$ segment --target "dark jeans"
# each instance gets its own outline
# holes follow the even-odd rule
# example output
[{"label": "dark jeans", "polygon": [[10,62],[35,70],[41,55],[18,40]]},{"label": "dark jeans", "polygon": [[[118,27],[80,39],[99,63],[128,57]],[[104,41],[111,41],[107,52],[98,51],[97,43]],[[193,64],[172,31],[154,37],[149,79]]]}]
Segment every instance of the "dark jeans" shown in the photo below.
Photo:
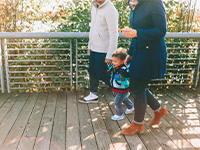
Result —
[{"label": "dark jeans", "polygon": [[147,104],[152,108],[150,109],[156,110],[160,108],[160,105],[156,98],[153,96],[151,92],[147,89],[145,88],[147,87],[150,80],[136,79],[131,79],[130,83],[131,85],[131,90],[133,93],[134,100],[135,112],[134,121],[137,123],[142,123],[144,119],[145,114],[147,106]]},{"label": "dark jeans", "polygon": [[90,76],[90,91],[93,92],[97,92],[97,91],[99,84],[99,80],[101,80],[105,82],[105,84],[109,85],[110,87],[110,80],[111,76],[109,75],[107,71],[108,67],[106,63],[105,62],[106,53],[100,53],[91,51],[89,59],[89,69],[88,69]]}]

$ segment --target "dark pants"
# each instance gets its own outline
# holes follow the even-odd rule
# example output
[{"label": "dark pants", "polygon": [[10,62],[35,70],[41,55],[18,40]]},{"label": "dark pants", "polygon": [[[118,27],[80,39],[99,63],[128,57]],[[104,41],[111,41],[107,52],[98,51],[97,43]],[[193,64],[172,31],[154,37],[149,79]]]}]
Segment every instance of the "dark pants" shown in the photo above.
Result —
[{"label": "dark pants", "polygon": [[88,69],[90,76],[90,91],[93,92],[97,92],[97,91],[99,84],[99,80],[101,80],[105,82],[105,84],[109,85],[110,87],[110,80],[111,76],[109,75],[107,71],[108,67],[106,63],[105,62],[106,53],[100,53],[91,51],[89,59],[89,69]]},{"label": "dark pants", "polygon": [[150,109],[156,110],[160,108],[160,105],[156,98],[153,96],[151,92],[147,89],[146,88],[148,85],[150,81],[150,80],[135,79],[131,79],[130,83],[131,85],[131,91],[133,92],[134,102],[135,112],[134,121],[137,123],[142,123],[144,121],[145,111],[146,113],[147,104],[152,108]]}]

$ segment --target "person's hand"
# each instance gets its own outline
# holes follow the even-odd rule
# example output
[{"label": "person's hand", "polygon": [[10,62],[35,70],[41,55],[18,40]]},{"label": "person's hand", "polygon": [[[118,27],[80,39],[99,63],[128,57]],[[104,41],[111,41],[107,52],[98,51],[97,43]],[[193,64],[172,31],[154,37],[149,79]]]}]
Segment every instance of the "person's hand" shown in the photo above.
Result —
[{"label": "person's hand", "polygon": [[105,59],[105,63],[107,63],[107,65],[111,65],[112,64],[112,60],[110,59]]},{"label": "person's hand", "polygon": [[88,49],[87,54],[90,55],[91,49]]},{"label": "person's hand", "polygon": [[137,30],[133,29],[121,29],[122,32],[125,38],[132,38],[137,37]]},{"label": "person's hand", "polygon": [[124,63],[127,67],[127,63],[132,59],[132,56],[131,55],[127,55],[124,61]]}]

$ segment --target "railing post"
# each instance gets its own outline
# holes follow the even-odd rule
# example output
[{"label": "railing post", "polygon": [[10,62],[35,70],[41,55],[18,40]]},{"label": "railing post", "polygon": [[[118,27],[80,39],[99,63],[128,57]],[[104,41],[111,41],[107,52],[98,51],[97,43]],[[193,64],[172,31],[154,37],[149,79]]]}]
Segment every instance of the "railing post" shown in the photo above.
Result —
[{"label": "railing post", "polygon": [[3,39],[3,45],[4,51],[5,65],[6,73],[7,85],[7,89],[8,93],[11,93],[10,88],[9,72],[8,58],[7,48],[6,39]]},{"label": "railing post", "polygon": [[2,54],[2,46],[1,48],[2,44],[1,46],[2,40],[1,38],[0,40],[0,73],[1,81],[1,85],[2,93],[4,93],[5,92],[4,79],[3,67]]},{"label": "railing post", "polygon": [[197,85],[200,86],[200,79],[199,81],[200,73],[199,74],[200,66],[200,38],[199,40],[197,52],[197,59],[198,57],[197,63],[197,67],[196,72],[197,70],[196,75],[195,87],[197,87]]},{"label": "railing post", "polygon": [[76,90],[78,90],[78,47],[77,49],[78,45],[78,41],[76,37]]},{"label": "railing post", "polygon": [[72,55],[72,39],[70,39],[70,85],[72,88],[73,82],[73,73],[72,66],[73,68],[72,64],[73,66]]}]

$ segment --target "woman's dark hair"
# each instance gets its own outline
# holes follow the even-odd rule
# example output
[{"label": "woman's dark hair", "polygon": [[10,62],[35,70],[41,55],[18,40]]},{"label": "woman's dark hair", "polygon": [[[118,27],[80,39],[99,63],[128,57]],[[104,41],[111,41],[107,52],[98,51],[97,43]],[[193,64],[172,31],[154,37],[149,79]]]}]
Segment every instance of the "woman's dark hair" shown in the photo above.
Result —
[{"label": "woman's dark hair", "polygon": [[125,59],[127,55],[127,50],[123,48],[118,48],[112,55],[112,57],[116,57],[120,59],[121,60],[125,60]]}]

